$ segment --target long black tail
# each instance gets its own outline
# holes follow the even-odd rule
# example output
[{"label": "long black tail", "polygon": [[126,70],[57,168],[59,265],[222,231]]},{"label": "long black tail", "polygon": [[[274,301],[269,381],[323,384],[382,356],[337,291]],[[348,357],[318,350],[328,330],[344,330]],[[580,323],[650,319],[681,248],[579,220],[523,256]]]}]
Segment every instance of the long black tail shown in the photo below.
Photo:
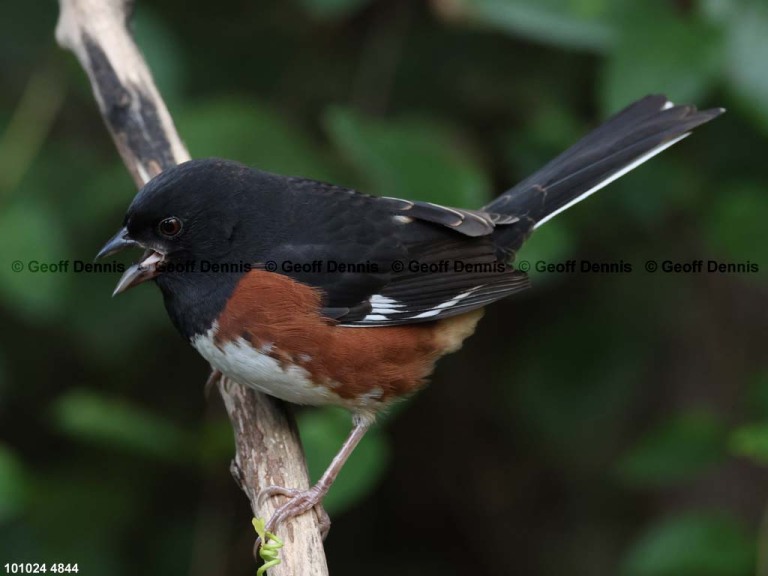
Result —
[{"label": "long black tail", "polygon": [[531,176],[506,192],[482,209],[486,211],[503,214],[514,214],[521,218],[520,223],[497,228],[493,238],[502,249],[513,251],[517,249],[534,229],[685,137],[695,128],[713,119],[725,111],[721,108],[699,111],[693,106],[676,106],[663,95],[650,95],[628,106]]}]

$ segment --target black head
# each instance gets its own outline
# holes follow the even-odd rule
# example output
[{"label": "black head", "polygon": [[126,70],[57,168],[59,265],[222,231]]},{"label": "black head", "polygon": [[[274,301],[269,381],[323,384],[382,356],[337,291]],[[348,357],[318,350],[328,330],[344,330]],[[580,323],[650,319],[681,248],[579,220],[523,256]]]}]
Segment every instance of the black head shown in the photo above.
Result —
[{"label": "black head", "polygon": [[151,180],[139,191],[127,211],[122,228],[100,251],[97,259],[132,246],[140,246],[147,250],[139,265],[144,267],[142,274],[127,272],[116,289],[117,294],[167,270],[178,268],[175,264],[210,262],[219,264],[235,258],[255,259],[260,251],[268,246],[271,234],[277,231],[275,205],[281,194],[283,185],[281,177],[255,170],[235,162],[218,159],[201,159],[187,162],[167,170]]},{"label": "black head", "polygon": [[223,274],[204,271],[213,264],[226,264],[234,270],[238,262],[255,264],[279,234],[280,208],[285,186],[283,177],[252,169],[239,163],[218,159],[201,159],[187,162],[165,171],[146,184],[138,193],[128,209],[121,229],[99,252],[97,259],[135,245],[144,248],[145,252],[140,261],[125,272],[113,294],[117,294],[150,279],[155,279],[163,292],[172,317],[169,301],[180,296],[179,291],[198,301],[210,296],[213,291],[227,289],[241,274]]}]

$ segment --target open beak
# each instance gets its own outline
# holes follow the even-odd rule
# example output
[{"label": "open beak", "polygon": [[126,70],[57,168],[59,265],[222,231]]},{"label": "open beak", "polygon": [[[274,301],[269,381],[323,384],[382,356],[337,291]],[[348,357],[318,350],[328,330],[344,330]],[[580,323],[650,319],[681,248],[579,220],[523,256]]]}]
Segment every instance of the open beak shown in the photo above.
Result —
[{"label": "open beak", "polygon": [[[112,294],[113,297],[131,288],[156,277],[160,274],[160,268],[165,256],[159,252],[152,249],[147,249],[142,256],[139,263],[133,265],[125,271]],[[117,234],[104,245],[95,258],[97,259],[114,254],[126,248],[140,246],[141,244],[130,238],[126,228],[122,228]]]}]

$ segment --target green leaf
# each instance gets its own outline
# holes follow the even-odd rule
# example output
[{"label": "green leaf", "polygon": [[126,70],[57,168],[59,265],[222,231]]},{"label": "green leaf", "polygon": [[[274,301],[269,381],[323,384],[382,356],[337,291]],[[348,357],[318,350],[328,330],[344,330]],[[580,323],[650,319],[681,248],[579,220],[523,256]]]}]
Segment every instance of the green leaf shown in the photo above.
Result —
[{"label": "green leaf", "polygon": [[19,513],[24,504],[27,497],[27,484],[24,471],[22,465],[13,453],[7,446],[0,444],[0,524],[8,520]]},{"label": "green leaf", "polygon": [[687,481],[721,462],[726,455],[726,429],[717,417],[710,413],[702,411],[695,411],[678,415],[654,427],[633,447],[620,460],[617,468],[623,479],[630,484],[641,486],[664,486]]},{"label": "green leaf", "polygon": [[731,14],[727,30],[726,52],[728,65],[726,71],[731,84],[740,98],[763,124],[764,129],[768,129],[768,75],[765,70],[765,64],[768,60],[768,5],[763,1],[753,1],[747,0],[740,2],[734,1],[730,3],[739,8]]},{"label": "green leaf", "polygon": [[[389,457],[389,447],[379,428],[374,428],[368,431],[345,465],[324,501],[324,507],[331,514],[348,509],[374,489],[386,468]],[[338,452],[351,429],[352,425],[349,414],[344,411],[331,409],[324,409],[301,413],[298,421],[311,478],[317,480],[326,469]]]},{"label": "green leaf", "polygon": [[[69,275],[60,269],[56,271],[40,271],[43,265],[57,265],[69,256],[65,235],[58,220],[47,205],[33,197],[23,196],[0,212],[0,297],[6,301],[9,309],[32,321],[48,321],[55,317],[60,306],[65,300]],[[22,270],[17,272],[16,265]]]},{"label": "green leaf", "polygon": [[489,199],[490,185],[484,171],[476,162],[453,128],[435,120],[416,118],[383,121],[364,117],[347,109],[333,108],[325,115],[325,125],[334,142],[367,183],[366,191],[381,195],[414,199],[469,208],[478,207]]},{"label": "green leaf", "polygon": [[641,97],[651,93],[664,93],[675,102],[699,102],[718,78],[722,65],[723,39],[716,29],[706,23],[691,16],[684,19],[674,14],[670,3],[644,2],[636,4],[625,16],[621,39],[615,50],[610,53],[604,68],[601,90],[604,110],[612,113]]},{"label": "green leaf", "polygon": [[331,181],[336,180],[335,173],[326,156],[319,151],[319,147],[272,108],[256,101],[221,97],[184,108],[177,117],[177,125],[194,158],[213,156],[234,159],[267,171]]},{"label": "green leaf", "polygon": [[566,48],[605,52],[615,43],[616,35],[612,15],[619,1],[605,0],[435,0],[434,7],[449,20],[466,21],[481,24],[504,31],[512,35]]},{"label": "green leaf", "polygon": [[760,423],[743,426],[734,431],[731,437],[731,450],[738,455],[747,457],[762,465],[768,465],[768,423]]},{"label": "green leaf", "polygon": [[75,390],[58,398],[53,405],[53,422],[58,429],[69,436],[113,449],[120,448],[143,455],[170,460],[182,460],[188,456],[192,441],[188,434],[164,418],[150,413],[142,408],[121,399],[111,398],[85,390]]},{"label": "green leaf", "polygon": [[727,515],[716,513],[703,513],[699,512],[671,518],[651,528],[631,549],[625,560],[623,574],[627,576],[748,576],[754,572],[754,542],[743,526]]},{"label": "green leaf", "polygon": [[322,20],[332,20],[344,18],[359,10],[371,2],[371,0],[299,0],[306,11],[315,17]]}]

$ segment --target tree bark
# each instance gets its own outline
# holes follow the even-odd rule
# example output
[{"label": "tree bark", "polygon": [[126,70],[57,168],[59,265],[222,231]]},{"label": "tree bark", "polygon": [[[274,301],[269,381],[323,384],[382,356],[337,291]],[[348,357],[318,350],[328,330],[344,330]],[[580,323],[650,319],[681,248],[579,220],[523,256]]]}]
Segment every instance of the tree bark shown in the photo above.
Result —
[{"label": "tree bark", "polygon": [[[57,42],[75,54],[88,75],[101,113],[120,154],[137,185],[141,186],[160,172],[189,159],[189,154],[155,85],[151,74],[130,32],[129,25],[133,4],[132,0],[59,0],[60,15],[56,30]],[[219,382],[219,388],[233,427],[236,444],[233,472],[250,502],[254,515],[268,519],[280,502],[279,498],[268,499],[261,508],[257,508],[257,497],[261,489],[272,484],[301,489],[308,488],[309,480],[298,432],[284,405],[278,401],[222,378]],[[269,570],[270,576],[324,576],[328,573],[317,517],[311,513],[297,517],[281,527],[279,535],[285,544],[280,553],[281,563]]]}]

